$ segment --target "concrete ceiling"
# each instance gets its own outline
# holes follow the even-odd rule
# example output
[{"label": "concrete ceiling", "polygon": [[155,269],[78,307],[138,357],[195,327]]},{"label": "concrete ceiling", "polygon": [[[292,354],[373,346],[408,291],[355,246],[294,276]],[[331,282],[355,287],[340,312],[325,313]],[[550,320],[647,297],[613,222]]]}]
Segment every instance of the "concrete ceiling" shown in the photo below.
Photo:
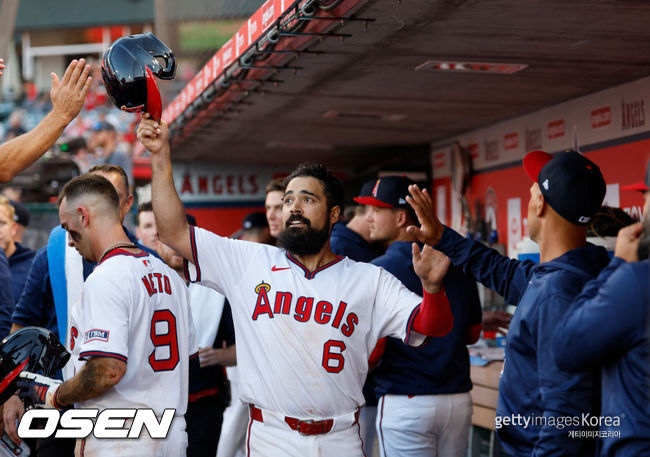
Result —
[{"label": "concrete ceiling", "polygon": [[[295,73],[284,70],[273,77],[284,83],[263,85],[222,116],[212,119],[190,135],[176,135],[174,142],[174,159],[292,166],[304,160],[318,161],[361,174],[373,169],[418,166],[428,163],[428,143],[650,75],[650,55],[645,48],[650,42],[650,2],[594,0],[377,0],[356,12],[354,16],[375,19],[365,30],[362,22],[350,22],[336,31],[353,35],[343,42],[331,37],[308,47],[320,55],[302,55],[290,64],[302,68]],[[529,67],[515,74],[450,72],[414,69],[429,60],[523,64]]]}]

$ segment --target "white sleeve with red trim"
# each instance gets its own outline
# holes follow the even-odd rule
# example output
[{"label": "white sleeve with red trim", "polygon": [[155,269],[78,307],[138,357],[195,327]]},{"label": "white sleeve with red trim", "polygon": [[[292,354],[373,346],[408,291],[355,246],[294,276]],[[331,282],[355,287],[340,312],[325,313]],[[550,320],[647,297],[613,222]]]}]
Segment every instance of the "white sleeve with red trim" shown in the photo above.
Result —
[{"label": "white sleeve with red trim", "polygon": [[427,337],[411,330],[413,322],[423,298],[407,289],[396,277],[380,267],[379,282],[375,299],[375,311],[373,315],[373,323],[379,330],[379,339],[388,336],[397,338],[412,346],[418,346],[424,343]]},{"label": "white sleeve with red trim", "polygon": [[77,341],[79,345],[79,356],[82,360],[95,356],[112,357],[127,362],[128,355],[129,323],[130,309],[134,299],[134,293],[139,292],[132,290],[133,280],[128,280],[114,270],[107,268],[98,268],[87,279],[80,298],[82,315],[79,325]]},{"label": "white sleeve with red trim", "polygon": [[185,275],[189,281],[198,283],[211,288],[224,295],[228,296],[227,289],[235,285],[239,282],[250,265],[259,259],[261,251],[267,246],[256,243],[231,239],[219,236],[207,230],[196,227],[190,225],[190,237],[193,259],[184,260]]}]

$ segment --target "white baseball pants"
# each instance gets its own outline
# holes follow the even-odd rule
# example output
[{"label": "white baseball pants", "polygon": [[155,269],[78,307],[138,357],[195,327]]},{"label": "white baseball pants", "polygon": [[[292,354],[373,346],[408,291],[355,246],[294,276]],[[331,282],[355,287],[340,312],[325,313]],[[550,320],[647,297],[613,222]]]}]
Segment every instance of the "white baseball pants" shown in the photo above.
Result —
[{"label": "white baseball pants", "polygon": [[381,457],[464,457],[467,449],[471,424],[472,408],[472,401],[469,393],[425,395],[410,396],[386,394],[379,401],[377,419],[377,432],[379,436]]},{"label": "white baseball pants", "polygon": [[246,446],[248,457],[364,457],[360,435],[359,423],[351,424],[352,420],[346,419],[348,425],[344,428],[337,431],[336,418],[333,431],[324,434],[310,435],[302,435],[297,431],[290,428],[281,416],[263,410],[264,422],[250,419],[248,429]]}]

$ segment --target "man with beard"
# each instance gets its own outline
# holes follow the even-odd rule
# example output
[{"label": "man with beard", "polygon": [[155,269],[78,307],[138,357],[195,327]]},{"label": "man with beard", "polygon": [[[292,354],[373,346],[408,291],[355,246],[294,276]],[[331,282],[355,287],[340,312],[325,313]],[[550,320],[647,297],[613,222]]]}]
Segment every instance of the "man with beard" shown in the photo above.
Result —
[{"label": "man with beard", "polygon": [[644,221],[626,227],[620,230],[613,259],[597,278],[587,284],[580,295],[574,302],[556,331],[553,341],[553,351],[558,366],[567,371],[581,371],[600,368],[601,377],[601,420],[598,435],[600,439],[599,456],[637,456],[650,454],[650,417],[647,412],[650,401],[650,341],[649,336],[650,300],[648,246],[650,239],[650,168],[649,164],[645,185],[644,195],[645,199]]},{"label": "man with beard", "polygon": [[191,262],[185,262],[186,276],[226,295],[231,303],[237,338],[237,358],[241,382],[240,398],[250,406],[247,446],[250,456],[296,456],[317,455],[356,457],[364,455],[358,429],[358,414],[363,402],[362,386],[368,370],[368,356],[378,338],[392,336],[416,345],[423,343],[427,336],[442,336],[450,330],[452,317],[448,302],[441,290],[441,282],[449,264],[446,258],[432,249],[413,247],[414,267],[422,281],[424,298],[414,294],[383,269],[335,255],[330,249],[329,240],[332,225],[338,221],[342,210],[343,192],[340,182],[321,165],[300,166],[287,178],[282,211],[283,231],[279,239],[284,249],[220,237],[208,231],[189,226],[182,217],[183,208],[173,182],[167,123],[152,121],[147,113],[138,128],[138,138],[151,154],[153,207],[161,240]]}]

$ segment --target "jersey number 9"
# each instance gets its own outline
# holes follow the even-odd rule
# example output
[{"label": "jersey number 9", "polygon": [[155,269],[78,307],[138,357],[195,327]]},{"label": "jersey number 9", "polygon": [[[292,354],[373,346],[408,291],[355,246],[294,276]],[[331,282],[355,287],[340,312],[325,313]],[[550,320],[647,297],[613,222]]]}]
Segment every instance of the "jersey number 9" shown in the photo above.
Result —
[{"label": "jersey number 9", "polygon": [[[178,342],[177,337],[176,320],[174,315],[169,309],[155,311],[152,318],[150,330],[150,337],[153,344],[154,348],[148,359],[150,365],[155,372],[174,370],[179,361]],[[157,350],[168,346],[168,358],[156,358]]]}]

